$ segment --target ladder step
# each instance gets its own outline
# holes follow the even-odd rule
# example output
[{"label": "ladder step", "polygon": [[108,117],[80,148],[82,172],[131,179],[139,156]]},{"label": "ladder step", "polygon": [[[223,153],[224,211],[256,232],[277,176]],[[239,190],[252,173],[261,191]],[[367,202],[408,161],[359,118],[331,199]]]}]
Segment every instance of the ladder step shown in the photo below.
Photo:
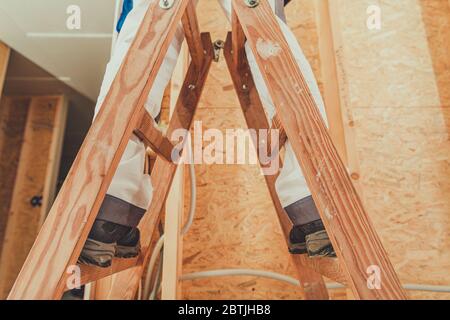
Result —
[{"label": "ladder step", "polygon": [[293,259],[295,263],[312,270],[332,280],[342,284],[346,285],[347,281],[343,270],[338,258],[331,258],[327,257],[321,258],[310,258],[306,255],[292,255]]},{"label": "ladder step", "polygon": [[141,266],[146,250],[143,248],[141,254],[137,257],[129,259],[123,259],[117,258],[113,259],[111,266],[107,268],[103,268],[91,265],[81,264],[77,264],[80,268],[81,276],[80,284],[82,285],[93,282],[112,275],[134,267]]},{"label": "ladder step", "polygon": [[134,132],[136,136],[143,141],[146,146],[151,148],[154,152],[166,160],[170,162],[172,161],[172,153],[174,146],[168,138],[162,134],[162,133],[156,126],[156,124],[152,117],[146,112],[144,112],[143,116],[138,128]]}]

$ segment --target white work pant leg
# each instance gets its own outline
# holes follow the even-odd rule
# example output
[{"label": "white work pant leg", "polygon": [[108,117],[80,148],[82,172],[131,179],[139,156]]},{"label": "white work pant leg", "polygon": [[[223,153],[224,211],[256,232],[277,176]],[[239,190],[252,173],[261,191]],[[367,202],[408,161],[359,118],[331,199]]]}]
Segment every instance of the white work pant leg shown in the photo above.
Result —
[{"label": "white work pant leg", "polygon": [[[286,142],[286,151],[284,161],[284,165],[276,182],[276,187],[277,193],[284,208],[285,208],[311,195],[304,176],[289,141]],[[327,119],[324,104],[316,81],[312,69],[294,35],[287,25],[279,19],[278,20],[282,31],[287,41],[301,71],[305,79],[322,116],[327,124]],[[250,66],[254,79],[256,87],[264,107],[271,120],[275,114],[275,109],[274,105],[257,64],[255,58],[248,44],[246,44],[246,51]],[[303,221],[306,223],[309,221]]]},{"label": "white work pant leg", "polygon": [[[112,222],[133,227],[137,225],[151,202],[153,189],[151,183],[150,177],[144,173],[145,159],[145,145],[133,134],[126,148],[113,178],[104,201],[99,211],[98,218]],[[117,40],[112,57],[107,67],[95,110],[95,115],[97,115],[116,75],[134,39],[151,1],[147,0],[135,0],[133,8],[127,17]],[[154,119],[159,114],[165,89],[169,82],[177,61],[184,35],[181,26],[177,30],[175,37],[170,46],[144,106]]]}]

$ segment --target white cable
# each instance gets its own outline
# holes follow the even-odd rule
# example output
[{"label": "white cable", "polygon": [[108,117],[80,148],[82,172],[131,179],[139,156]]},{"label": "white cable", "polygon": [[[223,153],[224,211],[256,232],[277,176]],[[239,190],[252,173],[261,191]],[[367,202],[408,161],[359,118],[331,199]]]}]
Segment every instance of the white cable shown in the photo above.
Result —
[{"label": "white cable", "polygon": [[[216,270],[213,270],[197,272],[185,274],[181,277],[181,280],[186,281],[198,279],[214,277],[231,276],[254,276],[273,279],[276,280],[291,284],[292,285],[299,286],[300,284],[299,280],[289,276],[269,271],[262,270],[244,269],[220,269]],[[427,285],[417,284],[403,284],[404,289],[412,291],[424,291],[450,293],[450,286]],[[341,284],[337,283],[328,283],[326,285],[328,289],[332,289],[345,288],[345,286]]]},{"label": "white cable", "polygon": [[[186,145],[186,151],[187,149],[189,159],[191,160],[189,165],[190,181],[190,187],[191,191],[189,212],[187,220],[181,231],[182,236],[186,235],[193,223],[195,217],[196,201],[196,182],[195,167],[193,159],[192,150],[191,146],[188,142]],[[150,295],[155,296],[156,294],[153,290],[150,294],[150,285],[151,279],[157,259],[164,245],[164,233],[160,238],[156,244],[151,256],[146,275],[143,293],[143,299],[146,300]]]}]

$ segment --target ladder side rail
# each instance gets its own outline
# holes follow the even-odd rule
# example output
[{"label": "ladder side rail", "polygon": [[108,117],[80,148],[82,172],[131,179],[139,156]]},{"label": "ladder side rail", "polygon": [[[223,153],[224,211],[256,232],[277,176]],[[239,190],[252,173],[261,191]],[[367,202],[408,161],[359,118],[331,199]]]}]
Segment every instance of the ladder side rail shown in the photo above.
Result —
[{"label": "ladder side rail", "polygon": [[9,299],[59,299],[66,288],[66,280],[72,275],[70,269],[76,262],[125,148],[133,131],[137,126],[145,100],[151,88],[160,66],[189,0],[180,0],[169,10],[162,10],[156,0],[151,4],[142,23],[135,39],[115,79],[99,113],[90,129],[78,155],[58,196],[9,295]]},{"label": "ladder side rail", "polygon": [[[203,48],[206,50],[200,72],[194,61],[191,61],[172,116],[167,132],[167,137],[171,137],[173,132],[178,129],[190,129],[196,109],[203,91],[207,76],[214,56],[211,38],[209,33],[201,33]],[[162,210],[170,189],[172,181],[175,175],[177,167],[175,163],[166,161],[158,157],[152,171],[153,195],[152,202],[141,222],[139,226],[141,233],[141,245],[147,248],[159,223]],[[138,289],[141,278],[144,272],[144,266],[148,265],[152,252],[148,250],[137,267],[131,272],[117,274],[117,281],[113,284],[110,295],[117,299],[133,299]]]},{"label": "ladder side rail", "polygon": [[[261,166],[265,166],[261,162],[259,150],[260,147],[269,147],[272,153],[271,156],[279,156],[279,151],[278,144],[274,144],[260,145],[259,129],[269,130],[269,123],[254,83],[252,75],[245,55],[245,51],[239,49],[238,46],[243,47],[244,45],[243,38],[233,39],[230,32],[225,43],[224,53],[230,74],[247,124],[249,129],[253,129],[257,131],[257,141],[253,141]],[[325,300],[329,299],[328,291],[322,276],[313,270],[306,268],[301,263],[295,263],[300,283],[306,299],[315,300]],[[278,175],[274,174],[272,175],[265,175],[265,180],[275,207],[276,211],[286,242],[293,224],[289,219],[279,200],[275,187],[275,182]],[[232,53],[236,49],[244,53],[239,55],[238,62],[234,60],[237,56]],[[279,162],[281,166],[280,158]]]},{"label": "ladder side rail", "polygon": [[196,13],[196,4],[197,0],[192,0],[194,1],[190,1],[182,18],[182,23],[185,35],[186,41],[188,45],[191,59],[199,69],[203,65],[204,57],[206,53],[202,43],[201,35],[198,21]]},{"label": "ladder side rail", "polygon": [[[255,8],[249,8],[242,0],[233,0],[233,9],[237,16],[254,54],[275,105],[277,113],[291,143],[337,254],[344,268],[349,285],[358,299],[405,299],[406,297],[396,273],[352,183],[348,173],[329,135],[326,127],[303,76],[273,13],[267,1],[261,1]],[[381,287],[377,289],[372,288],[367,284],[374,276],[370,270],[380,271],[381,281]]]}]

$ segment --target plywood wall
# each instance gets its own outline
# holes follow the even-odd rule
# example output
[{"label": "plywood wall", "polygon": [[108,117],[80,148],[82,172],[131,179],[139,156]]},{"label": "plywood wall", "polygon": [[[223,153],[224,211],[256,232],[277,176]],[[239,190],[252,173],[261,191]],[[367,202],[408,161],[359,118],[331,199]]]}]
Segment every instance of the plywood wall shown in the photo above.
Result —
[{"label": "plywood wall", "polygon": [[[448,271],[450,267],[450,188],[449,95],[450,81],[449,22],[450,16],[448,2],[444,0],[426,0],[376,1],[381,9],[382,30],[368,30],[366,8],[375,1],[338,0],[334,2],[333,16],[337,18],[335,30],[340,85],[346,124],[354,131],[353,157],[358,158],[359,170],[358,174],[366,206],[403,283],[415,283],[448,285],[450,281]],[[411,296],[419,298],[444,298],[450,295],[412,292]]]},{"label": "plywood wall", "polygon": [[[449,141],[450,119],[449,4],[447,0],[391,0],[387,1],[353,0],[331,0],[330,5],[338,87],[349,160],[354,180],[359,184],[369,213],[403,282],[442,285],[449,285],[450,254],[450,145]],[[286,249],[270,198],[256,166],[197,165],[198,200],[197,215],[194,226],[184,241],[184,273],[223,268],[251,268],[275,271],[296,277],[295,272]],[[184,297],[189,299],[234,298],[268,298],[272,299],[301,298],[301,293],[293,287],[273,281],[254,277],[199,279],[183,283]],[[245,124],[223,60],[213,65],[196,120],[203,120],[203,128],[239,128]],[[319,23],[321,16],[317,0],[292,1],[288,8],[288,21],[298,38],[313,68],[322,91],[324,87],[323,75],[329,74],[321,60]],[[214,39],[224,39],[229,26],[216,1],[200,0],[199,12],[209,12],[200,16],[202,30],[212,31]],[[369,31],[366,24],[368,5],[379,4],[382,11],[382,30]],[[450,298],[444,293],[408,292],[413,298]],[[331,294],[336,298],[346,297],[341,291]]]}]

